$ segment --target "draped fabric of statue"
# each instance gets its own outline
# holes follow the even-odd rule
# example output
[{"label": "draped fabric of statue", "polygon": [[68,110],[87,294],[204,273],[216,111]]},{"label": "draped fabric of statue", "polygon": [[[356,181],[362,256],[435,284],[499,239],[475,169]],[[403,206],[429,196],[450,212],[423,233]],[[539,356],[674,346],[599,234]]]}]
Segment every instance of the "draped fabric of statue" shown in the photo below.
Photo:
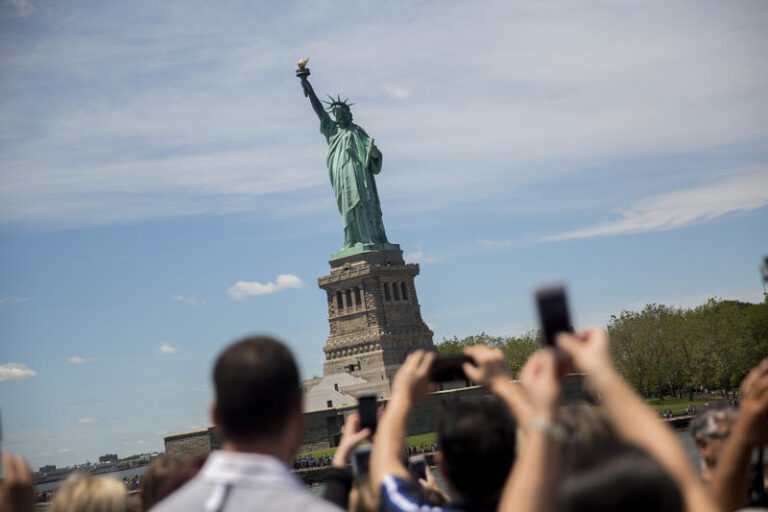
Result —
[{"label": "draped fabric of statue", "polygon": [[330,179],[336,198],[338,208],[343,218],[344,240],[344,249],[363,244],[388,244],[382,220],[382,214],[374,176],[380,172],[382,165],[382,156],[373,143],[373,139],[360,127],[351,123],[346,127],[342,127],[326,116],[321,122],[321,130],[329,145],[327,156],[327,163]]}]

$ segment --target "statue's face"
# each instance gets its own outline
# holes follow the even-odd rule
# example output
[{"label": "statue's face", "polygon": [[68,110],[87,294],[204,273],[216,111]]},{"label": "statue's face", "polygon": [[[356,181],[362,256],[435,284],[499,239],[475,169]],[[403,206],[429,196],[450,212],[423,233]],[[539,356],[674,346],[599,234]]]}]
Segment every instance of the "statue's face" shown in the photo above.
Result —
[{"label": "statue's face", "polygon": [[346,126],[352,123],[352,116],[351,111],[347,108],[343,107],[339,107],[334,110],[334,113],[337,123],[342,126]]}]

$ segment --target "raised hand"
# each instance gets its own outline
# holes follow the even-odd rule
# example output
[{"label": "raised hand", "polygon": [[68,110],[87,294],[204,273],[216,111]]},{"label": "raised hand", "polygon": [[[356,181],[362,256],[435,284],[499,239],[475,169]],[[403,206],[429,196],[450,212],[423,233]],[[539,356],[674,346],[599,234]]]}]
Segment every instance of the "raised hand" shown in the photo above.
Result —
[{"label": "raised hand", "polygon": [[768,444],[768,358],[762,361],[754,368],[749,373],[743,380],[740,386],[741,401],[739,407],[739,419],[745,422],[749,429],[750,441],[760,445]]},{"label": "raised hand", "polygon": [[561,387],[561,383],[558,373],[556,352],[551,349],[541,349],[530,356],[521,370],[520,380],[528,395],[530,404],[534,412],[535,416],[550,419],[554,417],[558,405]]},{"label": "raised hand", "polygon": [[565,351],[572,359],[575,365],[581,370],[588,374],[593,375],[613,368],[609,348],[609,342],[607,334],[601,329],[597,328],[590,328],[584,332],[576,335],[564,332],[558,334],[557,339],[558,347]]},{"label": "raised hand", "polygon": [[372,433],[370,428],[360,429],[360,415],[356,412],[349,415],[346,419],[342,436],[340,442],[333,459],[332,465],[338,467],[345,467],[349,462],[350,455],[358,444],[371,437]]},{"label": "raised hand", "polygon": [[423,399],[430,390],[431,384],[429,377],[430,368],[436,356],[435,352],[426,352],[422,350],[416,350],[408,356],[403,364],[396,374],[393,381],[392,387],[391,402],[396,399],[405,401],[411,406],[415,405]]},{"label": "raised hand", "polygon": [[499,349],[492,349],[484,345],[476,345],[463,348],[463,353],[471,358],[475,363],[464,363],[462,367],[465,374],[471,381],[484,386],[490,389],[494,387],[510,381],[510,373],[505,361],[503,354]]}]

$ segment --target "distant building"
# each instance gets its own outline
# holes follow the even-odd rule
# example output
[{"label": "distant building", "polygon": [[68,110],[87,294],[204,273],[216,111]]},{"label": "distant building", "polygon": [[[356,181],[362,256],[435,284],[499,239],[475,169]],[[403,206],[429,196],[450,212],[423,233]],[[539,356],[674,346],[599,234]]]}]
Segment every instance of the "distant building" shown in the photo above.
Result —
[{"label": "distant building", "polygon": [[49,473],[56,471],[56,466],[54,465],[47,465],[39,468],[39,472],[44,474]]},{"label": "distant building", "polygon": [[104,463],[117,462],[118,458],[117,454],[106,454],[104,455],[99,457],[99,463]]}]

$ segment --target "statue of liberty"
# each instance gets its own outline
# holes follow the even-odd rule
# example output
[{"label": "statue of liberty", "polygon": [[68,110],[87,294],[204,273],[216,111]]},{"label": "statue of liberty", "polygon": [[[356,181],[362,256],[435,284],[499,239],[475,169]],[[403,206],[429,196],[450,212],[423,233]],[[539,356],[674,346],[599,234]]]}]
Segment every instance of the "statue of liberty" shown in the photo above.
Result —
[{"label": "statue of liberty", "polygon": [[[382,155],[373,140],[363,129],[352,122],[351,104],[339,97],[335,99],[329,96],[331,101],[327,103],[327,112],[308,81],[309,69],[305,67],[307,61],[301,60],[297,74],[300,78],[303,89],[320,121],[320,130],[328,142],[327,163],[331,183],[335,194],[337,205],[343,219],[344,243],[342,250],[332,254],[333,259],[365,251],[388,250],[399,250],[399,246],[388,242],[382,220],[382,214],[374,176],[382,170]],[[335,121],[329,116],[328,111],[333,114]]]}]

